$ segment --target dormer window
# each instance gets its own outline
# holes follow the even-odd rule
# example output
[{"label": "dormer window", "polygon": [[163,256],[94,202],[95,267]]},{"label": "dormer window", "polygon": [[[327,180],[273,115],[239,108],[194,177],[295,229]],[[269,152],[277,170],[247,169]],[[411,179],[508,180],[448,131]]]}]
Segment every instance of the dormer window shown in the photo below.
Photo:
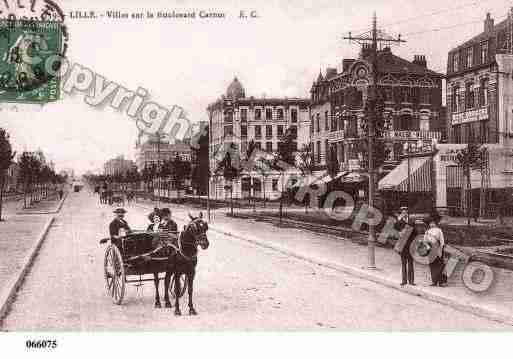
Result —
[{"label": "dormer window", "polygon": [[488,59],[488,43],[489,42],[485,41],[481,43],[481,50],[480,59],[482,64],[486,63]]},{"label": "dormer window", "polygon": [[459,71],[459,52],[454,52],[453,55],[453,71],[455,72]]},{"label": "dormer window", "polygon": [[469,67],[469,68],[473,66],[473,47],[469,47],[467,50],[467,67]]}]

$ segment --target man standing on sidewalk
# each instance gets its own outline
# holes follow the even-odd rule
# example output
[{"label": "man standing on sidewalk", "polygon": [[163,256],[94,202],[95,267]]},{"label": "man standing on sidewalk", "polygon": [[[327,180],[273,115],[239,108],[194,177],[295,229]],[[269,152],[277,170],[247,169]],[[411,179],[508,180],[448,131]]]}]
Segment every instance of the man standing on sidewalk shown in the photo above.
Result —
[{"label": "man standing on sidewalk", "polygon": [[414,285],[414,271],[413,258],[410,252],[410,247],[417,234],[414,221],[408,219],[408,213],[406,208],[402,207],[396,223],[395,229],[400,232],[408,225],[412,226],[413,230],[409,235],[409,237],[402,249],[400,253],[401,259],[401,266],[402,280],[401,285],[406,285],[408,282],[410,285]]}]

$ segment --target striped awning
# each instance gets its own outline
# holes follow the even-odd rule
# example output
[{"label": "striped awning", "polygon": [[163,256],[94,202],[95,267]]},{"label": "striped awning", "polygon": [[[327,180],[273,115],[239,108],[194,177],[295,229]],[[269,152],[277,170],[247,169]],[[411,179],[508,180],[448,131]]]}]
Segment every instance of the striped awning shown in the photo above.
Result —
[{"label": "striped awning", "polygon": [[[427,192],[431,191],[431,183],[432,179],[431,166],[432,161],[431,157],[412,157],[409,159],[410,163],[409,176],[410,174],[410,192]],[[379,182],[379,190],[407,192],[408,190],[408,159],[404,159],[403,161]]]}]

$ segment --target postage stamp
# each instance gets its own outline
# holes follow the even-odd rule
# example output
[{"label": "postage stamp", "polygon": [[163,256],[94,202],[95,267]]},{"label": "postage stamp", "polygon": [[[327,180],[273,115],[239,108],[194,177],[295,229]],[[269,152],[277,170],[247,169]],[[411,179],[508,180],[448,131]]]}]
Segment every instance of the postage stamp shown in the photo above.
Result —
[{"label": "postage stamp", "polygon": [[[52,69],[46,67],[47,59],[63,52],[63,28],[59,22],[51,21],[11,20],[0,20],[0,102],[45,103],[58,100],[60,96],[60,81],[58,77],[50,75]],[[52,66],[59,66],[59,64],[52,64]]]}]

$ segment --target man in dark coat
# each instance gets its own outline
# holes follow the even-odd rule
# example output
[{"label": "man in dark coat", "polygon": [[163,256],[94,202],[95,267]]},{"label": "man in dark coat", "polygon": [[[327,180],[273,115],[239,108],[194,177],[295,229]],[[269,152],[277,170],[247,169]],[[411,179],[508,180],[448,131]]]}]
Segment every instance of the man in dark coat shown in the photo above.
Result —
[{"label": "man in dark coat", "polygon": [[129,233],[131,230],[128,224],[124,218],[125,214],[127,211],[123,208],[118,208],[113,212],[117,215],[110,224],[109,227],[109,232],[111,239],[114,243],[119,244],[119,241],[123,234],[121,231],[122,229],[125,233],[125,234]]},{"label": "man in dark coat", "polygon": [[410,252],[410,248],[412,243],[415,239],[418,233],[416,229],[414,220],[409,220],[407,210],[403,207],[400,212],[395,225],[395,229],[398,231],[402,231],[407,226],[412,226],[413,228],[406,241],[400,253],[401,259],[401,266],[402,280],[401,285],[405,285],[409,283],[410,285],[414,285],[414,271],[413,258]]}]

